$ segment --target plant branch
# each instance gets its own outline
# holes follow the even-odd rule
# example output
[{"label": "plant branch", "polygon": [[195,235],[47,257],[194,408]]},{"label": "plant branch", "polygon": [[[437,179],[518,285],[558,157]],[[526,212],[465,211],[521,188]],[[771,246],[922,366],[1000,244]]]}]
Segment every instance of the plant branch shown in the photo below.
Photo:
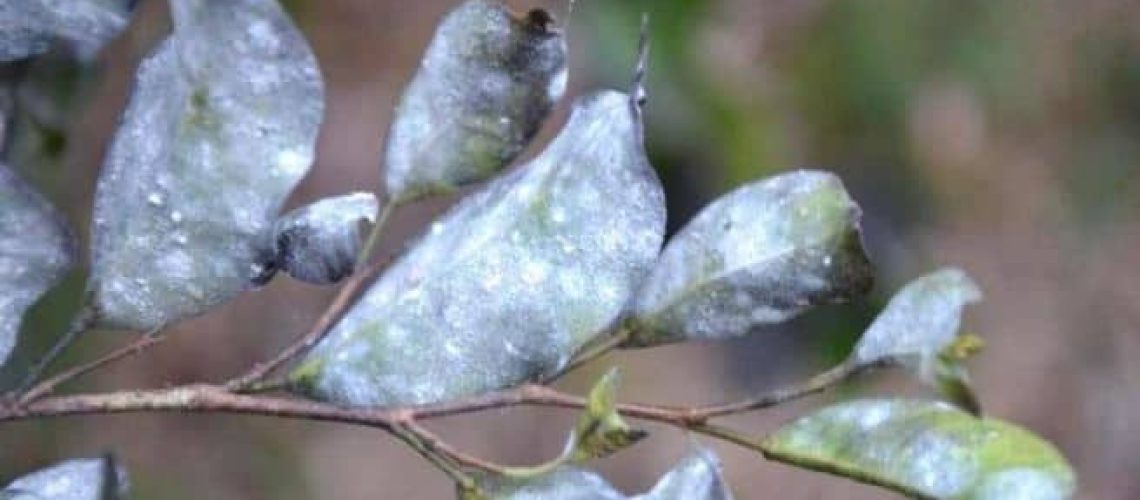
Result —
[{"label": "plant branch", "polygon": [[20,405],[25,405],[50,394],[59,386],[102,368],[124,358],[137,355],[153,345],[161,342],[166,338],[149,333],[141,335],[135,340],[100,357],[85,364],[79,365],[60,373],[37,384],[23,393],[19,400]]},{"label": "plant branch", "polygon": [[52,346],[45,355],[32,366],[21,383],[12,394],[19,395],[24,393],[34,386],[42,375],[51,365],[60,356],[75,342],[82,333],[93,327],[96,320],[96,313],[85,298],[84,304],[73,319],[66,332]]},{"label": "plant branch", "polygon": [[[542,385],[527,384],[511,389],[450,402],[409,408],[359,409],[306,400],[263,395],[239,394],[226,386],[197,384],[164,389],[29,398],[26,404],[14,403],[0,404],[0,422],[66,416],[153,412],[192,413],[224,413],[343,423],[382,429],[394,435],[458,483],[466,491],[477,491],[478,485],[464,469],[474,469],[505,475],[524,469],[507,467],[473,456],[454,447],[422,425],[421,421],[514,406],[542,406],[581,410],[588,406],[585,398]],[[763,441],[731,428],[709,423],[709,419],[765,408],[823,390],[873,366],[845,362],[804,382],[759,397],[728,404],[696,408],[672,407],[627,403],[616,405],[617,412],[626,417],[665,424],[699,433],[760,452],[769,459],[802,465],[790,458],[772,454]],[[58,377],[67,381],[76,375],[63,377],[72,372],[86,372],[128,355],[131,348],[158,342],[157,338],[145,338]],[[883,486],[908,494],[912,492],[873,478],[858,477],[847,471],[830,471],[853,479]],[[817,470],[828,465],[813,464]]]},{"label": "plant branch", "polygon": [[352,276],[341,288],[322,314],[309,330],[296,338],[292,343],[270,360],[257,364],[240,376],[226,382],[225,387],[232,392],[244,392],[254,388],[264,379],[282,366],[303,354],[319,342],[351,304],[353,300],[369,280],[385,267],[390,259],[385,259]]},{"label": "plant branch", "polygon": [[628,328],[623,326],[593,345],[587,345],[583,351],[574,356],[572,360],[562,369],[557,373],[543,381],[544,384],[550,384],[577,369],[593,361],[618,347],[630,338],[632,331]]},{"label": "plant branch", "polygon": [[355,264],[355,269],[364,269],[370,261],[373,252],[389,220],[397,205],[396,201],[390,196],[380,207],[376,216],[375,223],[370,231],[357,256]]},{"label": "plant branch", "polygon": [[810,378],[805,381],[781,388],[760,396],[730,403],[708,406],[691,410],[690,416],[694,421],[701,422],[714,418],[767,408],[788,402],[809,395],[820,392],[865,371],[887,365],[888,361],[881,361],[877,363],[861,364],[849,359],[826,371]]}]

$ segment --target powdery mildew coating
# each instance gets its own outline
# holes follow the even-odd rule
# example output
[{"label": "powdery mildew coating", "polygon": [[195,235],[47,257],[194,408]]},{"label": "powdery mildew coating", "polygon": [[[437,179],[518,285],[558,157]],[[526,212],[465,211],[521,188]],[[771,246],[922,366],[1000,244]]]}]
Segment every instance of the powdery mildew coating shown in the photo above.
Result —
[{"label": "powdery mildew coating", "polygon": [[88,59],[126,27],[129,19],[129,0],[7,0],[0,3],[0,63],[32,56],[47,51],[55,39],[61,39],[69,43],[80,58]]},{"label": "powdery mildew coating", "polygon": [[278,266],[297,279],[316,284],[329,284],[337,282],[351,274],[361,245],[360,225],[363,220],[374,222],[378,207],[378,201],[372,193],[357,192],[341,196],[326,198],[294,210],[281,217],[275,224],[274,235],[275,254],[272,266]]},{"label": "powdery mildew coating", "polygon": [[288,194],[310,168],[323,107],[323,87],[316,61],[302,35],[274,0],[173,0],[174,32],[140,65],[130,103],[110,149],[97,187],[93,232],[93,265],[90,286],[102,326],[145,330],[203,312],[248,288],[250,277],[259,273],[254,258],[269,242],[271,226]]},{"label": "powdery mildew coating", "polygon": [[591,471],[579,467],[567,465],[558,468],[540,477],[514,484],[484,484],[483,488],[495,498],[501,500],[624,500],[628,498],[613,487],[601,476]]},{"label": "powdery mildew coating", "polygon": [[808,467],[837,467],[901,485],[935,498],[979,499],[1061,499],[1070,497],[1075,489],[1075,476],[1063,457],[1048,443],[1020,428],[992,419],[978,419],[945,403],[901,400],[858,400],[829,407],[789,424],[767,439],[765,447],[779,456],[795,457]]},{"label": "powdery mildew coating", "polygon": [[16,176],[7,165],[0,163],[0,365],[7,359],[15,345],[25,310],[33,304],[50,288],[59,281],[73,264],[75,256],[75,244],[69,228],[47,200]]},{"label": "powdery mildew coating", "polygon": [[719,459],[710,449],[698,447],[659,480],[651,491],[643,495],[631,498],[637,500],[732,500],[733,496],[723,475]]},{"label": "powdery mildew coating", "polygon": [[[0,492],[0,496],[17,500],[113,500],[127,495],[128,482],[125,470],[106,457],[98,459],[78,459],[65,461],[48,468],[40,470],[17,479]],[[109,486],[104,484],[109,473],[114,474],[117,483],[111,487],[111,494],[116,496],[108,498],[104,495]]]},{"label": "powdery mildew coating", "polygon": [[602,477],[591,471],[572,465],[562,466],[547,474],[533,479],[512,483],[506,480],[489,481],[483,486],[494,498],[504,500],[731,500],[733,497],[724,480],[719,460],[712,451],[704,448],[697,448],[665,474],[649,492],[639,495],[628,496],[618,491]]},{"label": "powdery mildew coating", "polygon": [[859,363],[870,363],[888,357],[908,357],[933,358],[958,335],[962,310],[965,305],[981,300],[982,292],[970,277],[960,269],[946,268],[916,279],[897,292],[861,338],[855,349],[853,356]]},{"label": "powdery mildew coating", "polygon": [[804,170],[787,173],[746,185],[710,203],[669,242],[637,298],[634,310],[638,326],[631,344],[640,346],[694,339],[725,338],[746,335],[756,326],[782,322],[817,304],[843,301],[867,292],[872,282],[871,267],[863,251],[859,225],[860,212],[837,177],[825,172]]},{"label": "powdery mildew coating", "polygon": [[665,210],[661,186],[646,158],[641,142],[639,117],[625,94],[608,90],[580,99],[563,131],[540,156],[527,165],[463,200],[428,231],[423,240],[372,286],[292,376],[301,389],[319,398],[354,406],[388,406],[435,402],[507,387],[551,373],[562,367],[579,347],[613,323],[659,251],[664,232]]},{"label": "powdery mildew coating", "polygon": [[487,179],[502,169],[526,147],[564,91],[567,79],[565,38],[545,11],[535,11],[519,18],[500,3],[486,0],[469,0],[442,20],[417,72],[405,91],[398,106],[386,145],[385,167],[388,194],[396,199],[405,200]]}]

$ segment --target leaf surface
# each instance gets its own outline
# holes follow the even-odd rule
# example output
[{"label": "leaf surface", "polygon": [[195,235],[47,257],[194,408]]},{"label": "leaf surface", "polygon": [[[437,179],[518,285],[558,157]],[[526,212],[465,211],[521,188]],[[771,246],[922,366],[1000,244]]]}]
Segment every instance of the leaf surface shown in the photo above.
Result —
[{"label": "leaf surface", "polygon": [[286,197],[310,168],[323,107],[323,88],[317,64],[304,38],[274,0],[175,0],[172,5],[175,30],[139,67],[132,96],[103,168],[96,192],[91,289],[101,326],[145,330],[204,312],[250,287],[250,279],[263,271],[255,264],[269,250],[272,226]]},{"label": "leaf surface", "polygon": [[12,482],[0,492],[0,498],[15,500],[118,500],[126,497],[129,488],[126,471],[111,458],[104,458],[68,460],[21,477]]},{"label": "leaf surface", "polygon": [[966,305],[980,301],[983,295],[976,283],[961,269],[945,268],[916,279],[897,292],[857,343],[851,357],[855,364],[870,364],[885,359],[900,361],[915,370],[921,380],[939,389],[952,400],[969,411],[979,414],[980,406],[970,386],[967,372],[961,364],[961,357],[948,352],[958,339],[962,312]]},{"label": "leaf surface", "polygon": [[1075,477],[1068,463],[1052,445],[1024,429],[996,419],[980,419],[944,403],[900,400],[858,400],[829,407],[787,425],[764,441],[767,457],[803,467],[836,474],[916,495],[937,498],[988,500],[1028,499],[1041,500],[1069,498],[1075,491]]},{"label": "leaf surface", "polygon": [[448,192],[460,186],[484,180],[499,172],[526,147],[565,90],[567,76],[566,61],[566,41],[548,13],[536,9],[523,16],[517,16],[500,3],[486,0],[469,0],[447,15],[440,24],[416,74],[405,90],[397,109],[387,142],[385,158],[388,195],[403,201],[438,192]]},{"label": "leaf surface", "polygon": [[56,0],[9,0],[0,5],[0,62],[18,60],[47,51],[55,39],[61,39],[70,44],[81,58],[88,59],[127,26],[132,1],[126,0],[70,0],[63,2]]},{"label": "leaf surface", "polygon": [[0,163],[0,365],[5,362],[15,346],[25,311],[62,278],[73,265],[75,258],[75,244],[72,233],[62,218],[45,198],[19,178],[7,165]]},{"label": "leaf surface", "polygon": [[282,269],[296,279],[315,284],[329,284],[337,282],[352,274],[362,243],[360,232],[361,221],[375,222],[378,206],[377,198],[370,193],[359,192],[336,197],[326,198],[294,210],[281,217],[274,226],[274,250],[272,256],[261,264],[266,271],[265,275],[254,279],[258,282],[268,281],[272,270]]},{"label": "leaf surface", "polygon": [[872,269],[862,247],[859,223],[860,211],[836,176],[825,172],[804,170],[782,174],[743,186],[708,205],[668,243],[651,274],[637,296],[634,312],[637,327],[629,346],[645,346],[695,339],[718,339],[746,335],[758,326],[780,323],[815,305],[846,301],[866,293],[872,282]]},{"label": "leaf surface", "polygon": [[661,186],[648,162],[640,138],[640,113],[625,94],[606,90],[581,99],[561,133],[537,159],[463,200],[431,228],[420,242],[370,288],[292,375],[296,388],[314,397],[352,406],[383,406],[430,403],[500,389],[552,374],[566,364],[575,351],[616,322],[632,292],[654,260],[663,238],[665,211]]}]

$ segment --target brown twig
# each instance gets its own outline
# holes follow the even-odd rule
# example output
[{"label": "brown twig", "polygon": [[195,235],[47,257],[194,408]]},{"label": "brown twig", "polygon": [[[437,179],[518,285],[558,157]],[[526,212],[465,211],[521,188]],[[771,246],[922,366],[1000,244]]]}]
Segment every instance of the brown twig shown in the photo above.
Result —
[{"label": "brown twig", "polygon": [[697,408],[690,410],[690,418],[695,422],[704,422],[710,419],[730,415],[772,407],[809,395],[820,392],[856,375],[886,363],[868,364],[862,364],[848,360],[803,382],[780,388],[769,393],[756,397],[734,402]]},{"label": "brown twig", "polygon": [[600,341],[593,345],[587,345],[585,349],[579,353],[564,367],[560,371],[544,380],[543,384],[550,384],[566,375],[591,362],[613,350],[629,339],[632,331],[625,327],[619,327],[617,331],[605,337]]},{"label": "brown twig", "polygon": [[157,336],[149,333],[141,335],[135,340],[126,345],[111,351],[100,357],[85,364],[79,365],[64,371],[39,383],[28,390],[20,397],[19,404],[24,405],[50,394],[59,386],[113,363],[121,359],[136,355],[142,352],[155,344],[162,342],[165,337]]},{"label": "brown twig", "polygon": [[374,224],[360,250],[354,267],[357,271],[341,288],[322,314],[310,329],[298,337],[275,357],[265,362],[256,364],[244,374],[229,381],[224,385],[231,391],[240,392],[250,389],[283,365],[302,355],[318,343],[347,309],[364,285],[391,261],[390,257],[372,265],[368,265],[379,239],[398,204],[394,199],[389,198],[379,207]]},{"label": "brown twig", "polygon": [[83,305],[71,322],[68,329],[36,363],[31,367],[18,387],[13,393],[17,395],[23,394],[36,384],[40,377],[80,336],[94,325],[96,321],[96,314],[87,297],[85,297]]},{"label": "brown twig", "polygon": [[344,284],[319,318],[308,331],[298,337],[284,349],[270,360],[256,364],[249,370],[240,376],[226,382],[225,387],[232,392],[240,392],[247,391],[283,365],[305,353],[319,342],[351,304],[353,300],[365,285],[390,262],[391,257],[368,267],[365,271],[356,273]]}]

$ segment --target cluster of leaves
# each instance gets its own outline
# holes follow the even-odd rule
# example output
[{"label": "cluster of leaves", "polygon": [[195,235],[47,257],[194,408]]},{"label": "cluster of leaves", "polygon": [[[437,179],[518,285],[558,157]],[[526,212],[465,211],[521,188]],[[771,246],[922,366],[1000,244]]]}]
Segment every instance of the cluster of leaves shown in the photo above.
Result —
[{"label": "cluster of leaves", "polygon": [[[295,394],[347,407],[387,408],[446,403],[556,377],[596,346],[643,348],[674,342],[738,337],[787,320],[817,305],[850,301],[869,292],[874,271],[861,243],[860,210],[837,177],[824,171],[793,171],[750,183],[710,203],[666,244],[664,192],[643,147],[644,68],[647,46],[644,41],[630,91],[597,90],[576,100],[568,123],[539,156],[464,198],[373,283],[291,371],[284,386]],[[365,263],[385,218],[397,206],[497,176],[527,146],[567,86],[565,33],[544,10],[520,16],[489,0],[468,0],[444,18],[398,108],[385,148],[386,201],[364,192],[324,199],[281,215],[284,200],[310,169],[324,104],[321,74],[307,42],[275,0],[172,0],[173,31],[139,66],[132,97],[107,155],[97,187],[87,294],[79,327],[149,331],[201,313],[273,279],[278,270],[315,285],[337,283]],[[959,334],[962,308],[982,296],[975,283],[961,270],[943,269],[918,279],[898,292],[842,365],[806,384],[819,389],[866,368],[891,363],[907,366],[954,404],[913,400],[865,400],[835,405],[791,423],[753,446],[770,458],[885,486],[910,495],[943,498],[1065,498],[1076,489],[1070,466],[1048,443],[1010,424],[983,417],[961,361],[980,346],[976,337]],[[72,265],[72,234],[46,201],[0,163],[0,356],[6,357],[17,337],[21,315]],[[468,498],[626,498],[583,464],[633,445],[648,435],[625,422],[616,401],[617,373],[609,372],[595,387],[561,457],[537,467],[488,469],[460,490]],[[10,60],[35,55],[57,39],[72,42],[80,55],[126,24],[127,6],[95,0],[75,0],[75,10],[42,1],[0,10],[0,55]],[[698,447],[641,499],[722,499],[731,497],[712,451]],[[7,489],[51,498],[52,481],[71,481],[109,499],[126,485],[116,465],[47,470],[14,483]],[[709,410],[693,427],[710,418],[761,406],[747,401]],[[366,242],[359,232],[364,220],[377,223]]]}]

